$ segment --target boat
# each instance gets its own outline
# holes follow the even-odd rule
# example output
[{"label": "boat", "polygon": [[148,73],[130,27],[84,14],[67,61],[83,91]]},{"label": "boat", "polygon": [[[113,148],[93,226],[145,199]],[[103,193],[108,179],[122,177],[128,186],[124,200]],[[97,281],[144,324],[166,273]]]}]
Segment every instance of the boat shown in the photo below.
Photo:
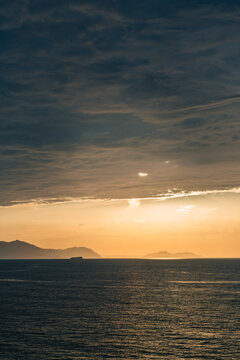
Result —
[{"label": "boat", "polygon": [[84,258],[80,256],[78,257],[71,257],[70,260],[75,261],[82,261],[83,259]]}]

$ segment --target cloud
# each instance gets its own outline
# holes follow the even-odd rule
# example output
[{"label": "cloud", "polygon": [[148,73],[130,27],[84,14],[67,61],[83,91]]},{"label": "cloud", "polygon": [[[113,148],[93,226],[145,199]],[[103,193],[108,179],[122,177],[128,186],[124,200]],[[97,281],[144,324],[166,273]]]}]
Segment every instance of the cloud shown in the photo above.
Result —
[{"label": "cloud", "polygon": [[[29,201],[35,198],[93,197],[98,198],[143,198],[165,191],[169,187],[178,187],[186,190],[231,188],[239,185],[239,141],[240,137],[239,118],[240,80],[239,69],[239,5],[203,2],[181,4],[175,0],[170,6],[164,2],[151,0],[142,2],[141,6],[134,0],[129,3],[90,0],[86,1],[18,1],[3,3],[0,10],[1,20],[0,80],[1,98],[0,147],[0,183],[1,189],[0,204],[8,204],[12,201]],[[138,173],[140,168],[151,174],[147,182],[139,184]],[[167,158],[168,166],[163,166]]]},{"label": "cloud", "polygon": [[[154,199],[159,200],[164,200],[178,198],[188,197],[203,196],[221,194],[229,193],[234,194],[239,194],[240,192],[240,187],[235,187],[237,188],[225,189],[203,190],[191,191],[188,192],[184,191],[179,191],[169,192],[169,190],[167,194],[159,194],[159,196],[154,197]],[[195,206],[193,205],[188,205],[183,208],[184,209],[183,211],[191,209]]]},{"label": "cloud", "polygon": [[186,205],[184,206],[179,208],[175,211],[180,213],[184,216],[189,216],[189,215],[192,209],[193,210],[196,206],[194,205]]},{"label": "cloud", "polygon": [[[240,194],[240,186],[235,188],[227,189],[222,189],[190,191],[188,192],[182,191],[176,190],[178,189],[169,190],[165,193],[154,195],[150,197],[134,198],[95,198],[84,196],[86,197],[73,197],[43,198],[38,198],[27,200],[16,200],[0,205],[0,207],[8,206],[17,207],[40,206],[53,205],[63,203],[100,203],[104,204],[111,203],[127,202],[131,209],[136,209],[140,207],[142,202],[147,202],[166,201],[180,198],[195,197],[202,197],[227,194],[237,195]],[[190,211],[195,208],[195,205],[187,205],[175,210],[181,213],[186,213]],[[209,209],[202,210],[202,213],[206,213],[211,212],[216,210],[216,208],[211,208]]]},{"label": "cloud", "polygon": [[207,119],[197,118],[186,118],[178,124],[178,126],[184,129],[189,129],[200,128],[204,126],[207,122]]},{"label": "cloud", "polygon": [[191,210],[196,206],[194,205],[187,205],[185,206],[180,208],[175,211],[179,212],[187,212]]}]

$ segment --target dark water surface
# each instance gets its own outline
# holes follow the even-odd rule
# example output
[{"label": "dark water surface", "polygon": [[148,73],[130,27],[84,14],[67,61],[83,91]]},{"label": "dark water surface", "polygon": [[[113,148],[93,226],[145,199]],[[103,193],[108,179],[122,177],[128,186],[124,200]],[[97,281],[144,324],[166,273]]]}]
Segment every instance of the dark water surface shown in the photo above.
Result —
[{"label": "dark water surface", "polygon": [[0,359],[8,360],[17,359],[32,360],[69,359],[166,359],[173,360],[189,359],[240,360],[240,260],[87,260],[77,263],[66,260],[0,260]]}]

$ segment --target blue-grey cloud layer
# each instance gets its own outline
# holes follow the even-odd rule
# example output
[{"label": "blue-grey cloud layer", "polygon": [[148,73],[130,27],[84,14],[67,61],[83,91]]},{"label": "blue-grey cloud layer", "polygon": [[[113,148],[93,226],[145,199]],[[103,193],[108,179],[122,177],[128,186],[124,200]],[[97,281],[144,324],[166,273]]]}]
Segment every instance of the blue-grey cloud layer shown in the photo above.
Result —
[{"label": "blue-grey cloud layer", "polygon": [[[104,197],[125,197],[148,196],[165,190],[169,187],[180,187],[185,189],[234,187],[239,183],[240,131],[239,121],[240,101],[240,74],[239,69],[240,47],[240,7],[237,2],[213,1],[161,1],[157,0],[129,1],[62,1],[14,0],[0,2],[0,90],[1,94],[0,151],[0,168],[1,204],[7,204],[11,201],[43,197],[81,196]],[[138,171],[147,171],[150,175],[144,180],[137,177]]]}]

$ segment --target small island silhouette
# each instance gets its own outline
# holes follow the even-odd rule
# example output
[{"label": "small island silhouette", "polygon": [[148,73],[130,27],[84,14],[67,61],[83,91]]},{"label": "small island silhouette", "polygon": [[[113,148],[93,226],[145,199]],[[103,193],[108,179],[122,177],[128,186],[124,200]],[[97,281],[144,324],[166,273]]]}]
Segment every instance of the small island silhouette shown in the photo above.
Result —
[{"label": "small island silhouette", "polygon": [[186,258],[201,258],[201,256],[193,253],[191,252],[184,252],[170,253],[167,251],[161,251],[154,253],[150,253],[146,255],[145,254],[145,258],[151,259],[164,258],[177,258],[181,259]]}]

